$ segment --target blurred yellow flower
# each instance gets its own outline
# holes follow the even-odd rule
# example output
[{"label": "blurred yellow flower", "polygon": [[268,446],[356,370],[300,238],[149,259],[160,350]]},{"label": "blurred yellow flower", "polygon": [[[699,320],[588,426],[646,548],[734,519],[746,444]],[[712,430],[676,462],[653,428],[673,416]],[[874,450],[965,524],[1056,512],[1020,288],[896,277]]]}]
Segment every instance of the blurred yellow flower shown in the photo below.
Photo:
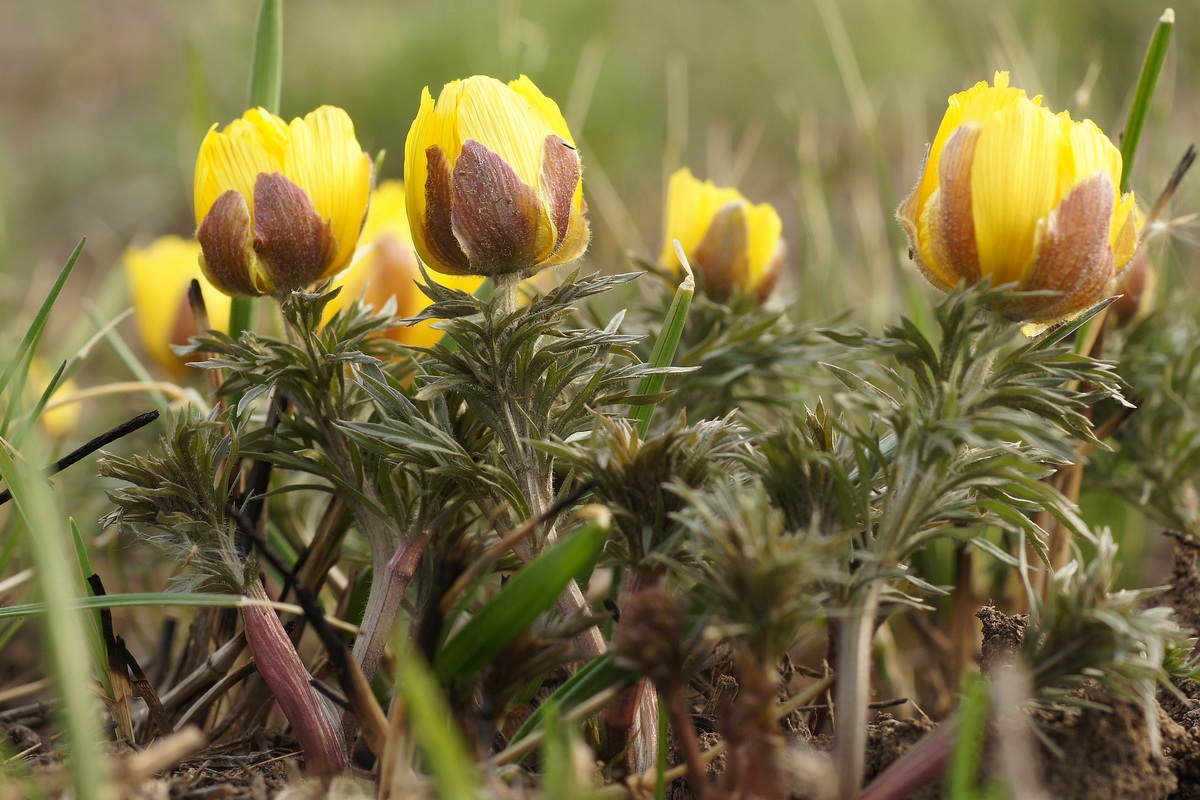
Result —
[{"label": "blurred yellow flower", "polygon": [[947,111],[931,147],[919,182],[896,213],[909,239],[910,255],[930,282],[945,292],[961,281],[971,284],[986,276],[995,284],[1012,283],[1021,291],[1049,290],[1054,294],[1015,301],[998,310],[1012,319],[1047,322],[1082,311],[1112,293],[1114,276],[1130,261],[1137,247],[1141,219],[1132,194],[1118,195],[1122,171],[1121,153],[1092,121],[1073,122],[1067,112],[1056,114],[1041,106],[1041,96],[1029,99],[1023,90],[1010,87],[1007,72],[996,72],[993,87],[984,82],[950,97]]},{"label": "blurred yellow flower", "polygon": [[663,266],[681,275],[682,268],[674,249],[673,241],[678,240],[693,269],[699,273],[701,287],[708,296],[722,303],[735,294],[754,296],[759,303],[766,300],[778,280],[786,254],[786,244],[781,235],[781,220],[775,208],[767,203],[752,205],[737,189],[717,187],[712,181],[700,181],[685,167],[675,172],[670,179],[667,198],[665,242],[660,260]]},{"label": "blurred yellow flower", "polygon": [[416,251],[427,266],[439,272],[456,275],[472,274],[488,276],[532,272],[579,258],[587,247],[589,236],[582,193],[581,162],[559,108],[524,75],[506,85],[491,77],[477,76],[446,84],[435,104],[427,86],[423,91],[420,109],[407,137],[405,159],[408,211]]},{"label": "blurred yellow flower", "polygon": [[351,120],[342,109],[324,106],[288,124],[261,108],[251,109],[220,132],[213,125],[201,145],[195,173],[194,201],[204,273],[217,288],[229,295],[282,294],[311,285],[344,269],[352,258],[367,209],[372,175],[372,162],[357,142]]},{"label": "blurred yellow flower", "polygon": [[[67,402],[62,405],[54,405],[58,402],[66,400],[78,392],[79,388],[73,379],[68,378],[61,382],[50,397],[38,420],[47,436],[53,439],[62,439],[73,433],[81,417],[81,409],[78,402]],[[35,356],[30,362],[25,384],[26,408],[34,407],[47,387],[59,365],[52,370],[46,360]]]},{"label": "blurred yellow flower", "polygon": [[[325,322],[345,303],[357,299],[379,311],[394,296],[396,303],[396,316],[402,318],[415,316],[430,305],[430,300],[418,287],[417,282],[422,278],[414,251],[406,209],[404,184],[399,181],[384,181],[374,190],[358,250],[350,268],[337,277],[333,283],[343,291],[326,307]],[[386,335],[397,342],[429,348],[440,340],[443,331],[434,329],[427,321],[414,325],[399,325],[388,329]],[[441,285],[471,293],[476,291],[484,279],[476,276],[447,276],[437,280]]]},{"label": "blurred yellow flower", "polygon": [[144,248],[129,247],[124,254],[126,273],[137,329],[146,352],[165,369],[178,375],[186,361],[172,351],[171,345],[183,345],[198,332],[188,300],[188,290],[192,279],[198,279],[212,329],[227,330],[231,302],[229,297],[219,292],[205,279],[200,267],[201,245],[196,241],[174,236],[163,236]]}]

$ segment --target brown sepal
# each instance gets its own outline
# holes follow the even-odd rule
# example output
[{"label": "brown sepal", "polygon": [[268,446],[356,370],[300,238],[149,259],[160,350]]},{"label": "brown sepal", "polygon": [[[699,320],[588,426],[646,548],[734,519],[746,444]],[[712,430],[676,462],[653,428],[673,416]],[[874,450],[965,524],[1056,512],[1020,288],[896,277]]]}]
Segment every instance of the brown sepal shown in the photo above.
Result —
[{"label": "brown sepal", "polygon": [[544,140],[541,180],[550,198],[551,217],[556,233],[556,240],[554,248],[550,255],[557,253],[567,239],[570,224],[575,192],[581,178],[581,167],[578,152],[562,137],[552,134]]},{"label": "brown sepal", "polygon": [[748,289],[745,283],[749,274],[748,248],[749,244],[748,222],[744,203],[734,202],[723,206],[715,215],[705,235],[693,253],[692,259],[702,278],[704,292],[715,301],[723,302],[731,296],[735,288]]},{"label": "brown sepal", "polygon": [[1110,292],[1113,275],[1114,254],[1109,241],[1109,232],[1116,189],[1107,174],[1098,171],[1074,187],[1051,213],[1028,276],[1019,287],[1023,291],[1054,290],[1055,295],[1033,298],[1007,306],[1003,311],[1010,318],[1037,321],[1049,321],[1081,311],[1105,298]]},{"label": "brown sepal", "polygon": [[426,149],[427,175],[425,190],[426,200],[426,214],[421,223],[424,228],[426,245],[431,252],[436,268],[448,274],[464,275],[472,273],[470,262],[454,234],[452,213],[453,207],[453,173],[451,164],[441,146],[433,145]]},{"label": "brown sepal", "polygon": [[218,197],[202,221],[196,235],[202,249],[201,260],[202,270],[211,283],[221,291],[229,295],[248,296],[260,294],[251,281],[250,273],[251,261],[254,257],[253,238],[249,209],[244,197],[236,190],[229,190]]},{"label": "brown sepal", "polygon": [[470,262],[472,273],[491,276],[529,270],[548,255],[539,245],[538,236],[542,210],[540,200],[535,190],[524,182],[504,159],[476,141],[468,139],[453,169],[453,198],[452,219],[455,236]]},{"label": "brown sepal", "polygon": [[285,176],[278,172],[258,174],[254,191],[254,248],[264,266],[270,285],[257,287],[259,291],[280,294],[304,288],[324,277],[336,254],[337,244],[329,223],[319,216],[306,192]]},{"label": "brown sepal", "polygon": [[960,281],[972,286],[981,279],[972,203],[972,167],[976,145],[982,129],[978,126],[961,126],[949,139],[944,147],[939,165],[939,200],[934,231],[933,252],[943,274],[936,276],[941,280],[951,279],[947,290]]}]

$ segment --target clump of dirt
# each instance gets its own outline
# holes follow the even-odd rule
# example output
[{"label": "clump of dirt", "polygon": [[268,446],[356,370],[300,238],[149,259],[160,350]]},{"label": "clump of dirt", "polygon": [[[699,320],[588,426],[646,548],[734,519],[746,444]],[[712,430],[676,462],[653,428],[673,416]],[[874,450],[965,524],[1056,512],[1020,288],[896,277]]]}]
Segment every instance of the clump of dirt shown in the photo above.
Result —
[{"label": "clump of dirt", "polygon": [[990,605],[981,608],[975,616],[982,622],[983,634],[980,665],[981,672],[989,675],[1001,664],[1010,663],[1016,658],[1020,651],[1028,624],[1028,615],[1009,616]]},{"label": "clump of dirt", "polygon": [[1159,604],[1169,606],[1175,610],[1176,619],[1181,627],[1200,632],[1200,544],[1189,537],[1178,536],[1173,545],[1173,565],[1168,589],[1153,599]]},{"label": "clump of dirt", "polygon": [[[1084,707],[1071,706],[1054,709],[1043,718],[1042,729],[1062,755],[1056,755],[1043,750],[1043,781],[1051,796],[1095,800],[1161,800],[1170,796],[1177,789],[1176,761],[1166,754],[1152,749],[1146,717],[1142,706],[1127,700],[1114,698],[1099,686],[1092,686],[1080,693]],[[1178,743],[1187,738],[1186,732],[1163,714],[1159,714],[1159,726],[1165,742]]]},{"label": "clump of dirt", "polygon": [[[865,776],[867,784],[886,767],[901,756],[928,733],[937,727],[936,723],[926,718],[896,719],[885,713],[879,713],[868,727]],[[942,796],[941,781],[932,781],[908,796],[912,800],[935,800]]]},{"label": "clump of dirt", "polygon": [[[1126,699],[1116,698],[1097,684],[1079,691],[1080,704],[1038,709],[1032,712],[1057,753],[1042,747],[1041,781],[1051,796],[1095,800],[1181,800],[1200,797],[1200,731],[1191,705],[1167,693],[1160,693],[1165,704],[1155,708],[1163,748],[1158,752],[1153,749],[1144,707]],[[1019,651],[1028,622],[1025,616],[1010,616],[987,606],[977,614],[983,624],[983,668],[985,672],[1014,657]],[[1187,697],[1200,697],[1200,684],[1192,680],[1180,688]],[[1200,580],[1194,581],[1192,594],[1176,594],[1200,602]]]}]

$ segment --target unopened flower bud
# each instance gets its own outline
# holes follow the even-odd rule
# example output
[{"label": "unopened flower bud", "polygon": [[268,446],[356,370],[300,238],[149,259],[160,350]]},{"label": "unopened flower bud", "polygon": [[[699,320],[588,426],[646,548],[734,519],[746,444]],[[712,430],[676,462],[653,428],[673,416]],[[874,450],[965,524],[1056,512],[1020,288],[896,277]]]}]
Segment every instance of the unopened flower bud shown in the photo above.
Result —
[{"label": "unopened flower bud", "polygon": [[752,296],[760,303],[765,301],[778,281],[786,254],[786,244],[781,235],[781,220],[774,207],[766,203],[752,205],[737,189],[717,187],[710,181],[700,181],[685,167],[672,174],[668,188],[666,234],[661,260],[663,265],[681,275],[682,268],[674,249],[674,240],[679,241],[693,269],[699,273],[701,287],[707,296],[722,303],[735,294]]},{"label": "unopened flower bud", "polygon": [[1118,276],[1115,289],[1118,296],[1111,306],[1111,312],[1115,317],[1119,326],[1127,326],[1139,321],[1153,310],[1155,302],[1155,289],[1157,281],[1156,269],[1150,264],[1147,248],[1139,249],[1129,264]]},{"label": "unopened flower bud", "polygon": [[582,193],[581,162],[559,108],[525,76],[506,85],[490,77],[477,76],[446,84],[435,104],[427,86],[406,142],[405,167],[409,219],[417,253],[428,267],[444,274],[493,276],[514,273],[530,274],[543,268],[575,260],[586,250],[589,236]]},{"label": "unopened flower bud", "polygon": [[203,141],[196,167],[195,200],[197,236],[203,251],[201,267],[212,284],[228,295],[282,294],[305,287],[336,274],[350,263],[366,213],[372,173],[371,161],[358,144],[350,119],[342,109],[324,106],[288,124],[261,108],[252,109],[218,133],[214,125]]},{"label": "unopened flower bud", "polygon": [[933,141],[919,182],[896,213],[908,237],[912,259],[935,287],[947,292],[962,280],[969,284],[988,276],[994,285],[1012,283],[1020,291],[1049,291],[1047,295],[1014,300],[998,310],[1010,319],[1047,322],[1077,313],[1114,293],[1114,277],[1130,261],[1136,249],[1141,218],[1131,192],[1121,196],[1122,154],[1092,121],[1073,122],[1067,112],[1055,114],[1041,106],[1041,96],[1029,99],[1023,90],[1009,87],[1007,72],[997,72],[993,87],[982,82],[949,98],[949,108]]}]

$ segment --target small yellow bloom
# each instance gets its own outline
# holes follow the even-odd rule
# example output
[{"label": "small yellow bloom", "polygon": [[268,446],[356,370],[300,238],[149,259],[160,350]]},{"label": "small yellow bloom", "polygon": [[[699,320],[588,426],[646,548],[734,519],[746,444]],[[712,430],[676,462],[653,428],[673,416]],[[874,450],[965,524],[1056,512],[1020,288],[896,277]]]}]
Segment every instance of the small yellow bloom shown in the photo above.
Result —
[{"label": "small yellow bloom", "polygon": [[1024,91],[1009,86],[1007,72],[996,72],[994,86],[982,82],[949,98],[949,107],[931,147],[920,180],[896,213],[908,236],[911,256],[931,283],[946,292],[961,280],[971,284],[988,275],[994,284],[1013,283],[1022,291],[1050,290],[1056,294],[1017,301],[998,310],[1013,319],[1047,322],[1082,311],[1112,293],[1114,276],[1130,261],[1137,247],[1141,219],[1132,194],[1118,195],[1122,171],[1121,153],[1092,121],[1073,122],[1067,112],[1056,114],[1041,106],[1041,96],[1029,100]]},{"label": "small yellow bloom", "polygon": [[200,269],[201,246],[197,241],[183,239],[177,236],[163,236],[144,248],[130,247],[124,255],[127,279],[138,332],[146,352],[168,371],[178,375],[186,361],[172,351],[171,345],[183,345],[198,332],[188,299],[189,285],[194,278],[199,282],[212,329],[225,330],[228,326],[230,298],[216,290],[205,278]]},{"label": "small yellow bloom", "polygon": [[524,75],[506,85],[490,77],[477,76],[445,85],[435,105],[427,86],[423,91],[420,109],[407,137],[405,159],[408,211],[416,251],[427,266],[444,274],[490,276],[513,273],[529,273],[579,258],[587,247],[589,236],[582,193],[581,162],[559,108]]},{"label": "small yellow bloom", "polygon": [[[78,402],[67,402],[61,406],[55,404],[70,398],[79,391],[79,387],[70,377],[61,382],[50,397],[40,416],[39,421],[44,431],[51,439],[60,440],[73,433],[81,417],[81,409]],[[31,408],[39,401],[55,372],[45,360],[35,356],[30,363],[25,384],[26,407]]]},{"label": "small yellow bloom", "polygon": [[[432,302],[417,286],[421,276],[407,218],[404,185],[401,181],[384,181],[372,193],[370,208],[355,258],[350,268],[335,279],[334,286],[341,288],[341,292],[325,309],[326,322],[343,303],[358,299],[378,310],[395,297],[397,318],[416,316]],[[428,321],[413,325],[399,325],[387,330],[386,335],[397,342],[422,347],[431,347],[441,339],[442,331],[434,329]],[[451,288],[473,293],[484,279],[476,276],[444,276],[437,282]]]},{"label": "small yellow bloom", "polygon": [[754,296],[760,303],[766,300],[778,280],[786,254],[786,244],[781,235],[781,220],[775,208],[767,203],[752,205],[737,189],[717,187],[712,182],[697,180],[687,167],[674,172],[669,182],[666,215],[666,237],[661,257],[661,264],[679,274],[683,270],[674,249],[673,241],[678,240],[692,267],[700,274],[701,286],[708,296],[722,303],[735,293]]},{"label": "small yellow bloom", "polygon": [[261,108],[251,109],[220,132],[213,125],[202,143],[196,167],[194,197],[198,238],[203,248],[202,268],[214,286],[229,295],[283,294],[325,279],[344,269],[351,261],[367,209],[372,173],[371,161],[357,142],[351,120],[342,109],[324,106],[288,124]]}]

